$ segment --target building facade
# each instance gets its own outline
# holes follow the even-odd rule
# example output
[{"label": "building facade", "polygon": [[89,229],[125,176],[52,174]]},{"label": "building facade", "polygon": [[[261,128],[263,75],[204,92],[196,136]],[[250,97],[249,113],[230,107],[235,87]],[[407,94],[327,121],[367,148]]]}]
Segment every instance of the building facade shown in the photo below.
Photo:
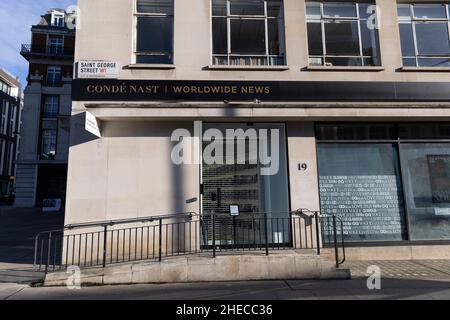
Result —
[{"label": "building facade", "polygon": [[[450,3],[446,1],[377,1],[233,0],[196,0],[192,1],[162,0],[79,0],[81,17],[77,32],[75,61],[78,74],[74,81],[66,211],[66,224],[141,217],[152,215],[192,211],[201,214],[212,212],[223,215],[266,212],[270,217],[288,217],[288,212],[302,208],[340,216],[344,223],[344,236],[354,258],[405,257],[442,257],[450,238]],[[252,147],[259,149],[256,158],[240,162],[226,152],[239,147],[238,133],[244,133],[243,154],[248,155]],[[288,236],[279,230],[271,239],[284,239]],[[97,124],[87,121],[91,114],[96,117]],[[223,143],[211,147],[213,141]]]},{"label": "building facade", "polygon": [[19,158],[17,164],[16,206],[23,207],[42,206],[44,199],[58,199],[62,202],[65,197],[69,135],[69,124],[71,105],[71,84],[73,72],[73,62],[75,38],[75,31],[67,27],[67,14],[64,10],[56,9],[51,9],[42,16],[40,22],[31,28],[31,44],[22,44],[21,54],[29,63],[28,84],[24,92],[24,107],[22,129],[22,140]]},{"label": "building facade", "polygon": [[4,69],[0,68],[0,105],[1,109],[0,136],[0,204],[9,203],[13,200],[15,173],[15,163],[17,156],[20,137],[20,126],[22,106],[21,91],[21,86],[19,80]]}]

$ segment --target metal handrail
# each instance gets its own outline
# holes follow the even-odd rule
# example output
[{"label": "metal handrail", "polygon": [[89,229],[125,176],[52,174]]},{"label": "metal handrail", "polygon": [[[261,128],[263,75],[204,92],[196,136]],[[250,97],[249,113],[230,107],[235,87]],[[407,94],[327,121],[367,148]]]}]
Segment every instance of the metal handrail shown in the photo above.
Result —
[{"label": "metal handrail", "polygon": [[191,219],[194,216],[199,215],[195,212],[184,212],[186,213],[170,214],[164,215],[143,217],[141,218],[125,219],[109,220],[77,224],[69,224],[64,226],[64,229],[69,230],[91,227],[97,227],[95,226],[101,227],[118,225],[138,223],[139,222],[144,223],[153,222],[159,220],[165,220],[175,218],[181,218],[183,217]]},{"label": "metal handrail", "polygon": [[[344,224],[342,219],[338,216],[334,214],[329,214],[323,213],[325,214],[321,214],[321,218],[331,218],[332,220],[332,226],[333,240],[335,255],[335,260],[336,266],[337,268],[346,261],[346,255],[344,231]],[[340,240],[341,244],[342,254],[342,258],[340,258],[339,253],[338,229],[338,228],[339,223],[341,238]]]},{"label": "metal handrail", "polygon": [[[237,226],[238,219],[218,219],[221,214],[199,215],[194,212],[188,212],[130,219],[123,219],[66,225],[64,229],[40,232],[35,238],[34,265],[41,269],[45,266],[45,272],[63,268],[69,264],[81,266],[105,266],[109,264],[150,259],[161,261],[165,257],[209,252],[216,258],[216,251],[233,251],[264,250],[267,256],[270,250],[295,249],[308,249],[317,250],[317,255],[321,254],[321,246],[325,240],[321,238],[321,229],[326,221],[330,222],[332,216],[320,215],[320,211],[313,211],[304,208],[288,212],[290,217],[270,217],[268,212],[258,214],[253,211],[249,217],[242,215]],[[343,257],[339,257],[337,234],[338,226],[343,230],[343,221],[333,215],[333,232],[329,231],[329,237],[334,233],[334,242],[328,237],[330,246],[335,245],[336,268],[345,261],[345,245],[343,233],[342,238]],[[89,229],[85,231],[64,233],[68,230],[83,229]],[[128,224],[136,225],[114,228],[109,227]],[[218,234],[225,236],[217,238]],[[199,219],[192,219],[195,215]],[[328,226],[331,231],[331,222]],[[271,230],[276,230],[274,234]]]}]

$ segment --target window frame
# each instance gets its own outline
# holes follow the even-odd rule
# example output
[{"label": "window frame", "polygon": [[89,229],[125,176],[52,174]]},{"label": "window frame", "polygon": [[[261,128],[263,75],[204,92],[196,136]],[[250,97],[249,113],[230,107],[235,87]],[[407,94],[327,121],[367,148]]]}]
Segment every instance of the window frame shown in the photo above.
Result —
[{"label": "window frame", "polygon": [[[231,66],[286,66],[287,64],[285,44],[285,39],[280,39],[279,55],[270,55],[269,32],[269,20],[278,20],[282,22],[282,26],[283,34],[278,37],[285,37],[285,25],[284,0],[280,0],[281,6],[281,17],[271,17],[268,13],[268,0],[262,0],[264,7],[264,15],[239,15],[231,13],[231,0],[226,0],[226,16],[213,14],[213,0],[210,0],[210,12],[211,56],[210,64],[220,66],[220,65]],[[232,53],[231,24],[232,20],[251,20],[264,21],[265,35],[265,54],[246,54]],[[215,18],[221,18],[226,20],[227,32],[227,54],[214,54],[214,43],[213,20]],[[241,58],[250,58],[265,59],[265,64],[246,64],[232,63],[233,59],[238,59]],[[226,58],[226,63],[216,63],[216,58]],[[277,62],[281,60],[281,64]]]},{"label": "window frame", "polygon": [[1,107],[0,113],[0,134],[5,135],[6,135],[8,131],[8,127],[9,121],[8,122],[9,110],[10,103],[6,100],[3,100]]},{"label": "window frame", "polygon": [[51,19],[51,25],[54,27],[64,27],[65,25],[65,14],[61,12],[52,12]]},{"label": "window frame", "polygon": [[[175,5],[174,4],[175,0],[172,0],[173,14],[157,13],[142,13],[138,12],[138,0],[134,0],[133,3],[134,32],[133,43],[133,63],[136,64],[137,62],[137,58],[139,55],[144,56],[167,56],[169,61],[168,65],[174,64],[174,39],[175,29],[174,30]],[[172,46],[172,52],[159,52],[155,51],[141,52],[137,51],[138,35],[138,19],[139,17],[153,18],[151,17],[158,18],[172,18],[172,40],[171,38]],[[138,64],[154,65],[160,63],[140,63]]]},{"label": "window frame", "polygon": [[[58,130],[56,129],[42,129],[41,134],[40,152],[41,158],[49,159],[53,159],[56,156],[57,152],[57,142]],[[51,139],[50,144],[50,146],[54,146],[54,148],[50,148],[50,149],[54,149],[54,155],[51,155],[50,152],[48,154],[44,154],[45,147],[44,146],[44,142],[48,140],[45,139]],[[48,132],[53,132],[55,137],[51,136],[47,136],[45,133]]]},{"label": "window frame", "polygon": [[[411,25],[411,27],[413,38],[413,43],[415,56],[404,56],[402,51],[402,64],[405,68],[409,66],[404,63],[405,59],[410,59],[415,61],[415,67],[421,67],[419,61],[421,59],[426,59],[447,58],[449,61],[449,66],[430,66],[431,68],[435,67],[440,68],[438,67],[450,68],[450,52],[448,55],[430,54],[419,54],[417,39],[416,26],[417,24],[438,23],[447,23],[447,34],[450,44],[450,3],[397,3],[397,11],[402,6],[408,6],[410,14],[408,19],[403,19],[398,16],[398,25],[402,24]],[[444,6],[447,18],[448,19],[438,18],[417,18],[414,10],[414,6],[419,4],[420,5],[427,5],[438,4]]]},{"label": "window frame", "polygon": [[[59,112],[60,103],[60,99],[58,95],[45,95],[43,101],[42,117],[45,118],[56,118]],[[56,112],[47,112],[46,109],[47,105],[53,105],[52,106],[52,107],[56,106],[55,111]],[[56,99],[56,103],[54,100],[50,103],[49,104],[47,103],[47,99]]]},{"label": "window frame", "polygon": [[[378,65],[367,65],[364,63],[365,59],[373,59],[377,55],[368,56],[363,53],[363,43],[361,27],[361,22],[368,21],[368,18],[362,17],[360,10],[360,4],[367,4],[364,2],[355,1],[347,2],[355,5],[356,16],[352,17],[339,17],[326,15],[324,11],[324,4],[330,2],[319,1],[321,2],[309,1],[305,1],[306,25],[310,23],[320,23],[322,42],[322,55],[314,55],[310,54],[309,42],[307,45],[308,55],[308,66],[317,66],[320,64],[312,63],[310,59],[321,59],[321,63],[320,66],[341,67],[340,65],[332,66],[327,65],[326,58],[339,58],[358,59],[361,63],[357,66],[362,67],[382,66],[380,40],[378,30],[376,30],[378,43],[377,42],[377,47],[379,63]],[[358,37],[359,55],[356,56],[352,55],[337,55],[327,54],[325,23],[334,23],[338,22],[356,22],[358,30]],[[318,4],[320,11],[320,17],[310,17],[307,13],[307,6],[313,4]],[[338,3],[346,3],[345,1],[335,2]],[[375,3],[366,2],[369,4],[375,5]],[[307,29],[307,35],[308,33],[308,26]]]},{"label": "window frame", "polygon": [[62,34],[61,36],[55,35],[49,35],[48,40],[47,49],[47,53],[52,54],[59,55],[64,53],[64,37]]},{"label": "window frame", "polygon": [[[62,78],[62,70],[61,66],[48,65],[47,67],[46,80],[47,85],[52,86],[58,86],[61,84]],[[56,70],[59,70],[59,79],[56,78],[57,73]],[[52,75],[52,79],[50,82],[50,75]]]}]

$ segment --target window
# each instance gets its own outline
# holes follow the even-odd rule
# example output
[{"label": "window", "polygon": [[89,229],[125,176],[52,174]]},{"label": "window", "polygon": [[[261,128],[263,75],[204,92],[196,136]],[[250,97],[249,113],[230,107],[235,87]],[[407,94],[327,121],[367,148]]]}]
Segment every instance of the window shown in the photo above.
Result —
[{"label": "window", "polygon": [[57,116],[59,107],[59,97],[57,96],[45,96],[44,100],[43,117],[48,118],[53,118]]},{"label": "window", "polygon": [[9,95],[11,95],[11,88],[8,84],[3,81],[0,80],[0,91],[2,91]]},{"label": "window", "polygon": [[284,32],[283,0],[212,0],[212,63],[215,65],[285,65]]},{"label": "window", "polygon": [[64,40],[62,36],[50,36],[49,40],[48,53],[53,54],[62,54],[63,52],[63,46]]},{"label": "window", "polygon": [[46,129],[42,130],[42,135],[41,154],[44,158],[51,159],[56,155],[56,142],[57,130],[53,129]]},{"label": "window", "polygon": [[375,241],[404,240],[406,231],[405,216],[397,151],[393,143],[319,143],[318,148],[319,178],[321,210],[327,214],[335,214],[343,219],[344,227],[344,235],[347,241]]},{"label": "window", "polygon": [[8,121],[7,122],[8,116],[9,102],[5,100],[4,100],[1,106],[2,110],[1,111],[0,133],[1,134],[6,135],[7,131]]},{"label": "window", "polygon": [[61,67],[59,66],[48,66],[47,71],[47,85],[52,86],[57,86],[61,84]]},{"label": "window", "polygon": [[15,159],[14,158],[14,145],[13,143],[9,143],[9,148],[8,169],[7,167],[8,172],[7,173],[8,175],[12,175],[13,173],[13,164]]},{"label": "window", "polygon": [[11,136],[11,138],[14,134],[16,129],[16,112],[17,108],[15,105],[11,105],[10,109],[10,124],[8,132],[9,136]]},{"label": "window", "polygon": [[405,198],[408,211],[410,235],[412,240],[450,240],[450,146],[445,143],[402,143],[400,148],[402,157],[402,168],[405,184]]},{"label": "window", "polygon": [[424,67],[450,67],[450,36],[449,32],[450,24],[450,6],[446,4],[398,4],[398,13],[402,52],[403,62],[403,66]]},{"label": "window", "polygon": [[6,145],[6,141],[2,140],[0,140],[0,175],[5,175],[4,172],[4,163],[6,159],[6,156],[4,156],[6,153],[6,149],[5,151]]},{"label": "window", "polygon": [[51,20],[51,24],[52,26],[63,27],[65,26],[65,14],[61,12],[52,12]]},{"label": "window", "polygon": [[353,124],[349,123],[333,124],[329,123],[316,126],[321,209],[326,213],[334,213],[342,219],[344,224],[344,235],[348,241],[422,240],[450,240],[450,123],[363,123]]},{"label": "window", "polygon": [[372,4],[368,3],[338,2],[306,2],[307,20],[308,43],[309,51],[309,64],[323,66],[377,66],[381,65],[379,47],[378,30],[370,17],[375,14],[375,10]]},{"label": "window", "polygon": [[135,47],[136,63],[151,64],[173,64],[173,21],[174,13],[173,0],[137,0],[136,5],[136,40]]}]

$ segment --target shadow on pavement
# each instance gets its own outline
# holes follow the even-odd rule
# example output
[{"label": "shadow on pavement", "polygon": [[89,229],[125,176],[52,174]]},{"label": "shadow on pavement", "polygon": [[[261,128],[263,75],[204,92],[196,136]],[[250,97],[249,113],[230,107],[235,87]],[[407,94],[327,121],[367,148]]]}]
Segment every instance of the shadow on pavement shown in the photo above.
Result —
[{"label": "shadow on pavement", "polygon": [[[34,208],[28,209],[0,206],[0,282],[23,282],[28,282],[27,278],[35,278],[35,274],[32,268],[34,257],[34,238],[39,232],[57,229],[62,229],[64,224],[64,213],[43,213],[41,209]],[[18,279],[16,281],[11,280]]]}]

